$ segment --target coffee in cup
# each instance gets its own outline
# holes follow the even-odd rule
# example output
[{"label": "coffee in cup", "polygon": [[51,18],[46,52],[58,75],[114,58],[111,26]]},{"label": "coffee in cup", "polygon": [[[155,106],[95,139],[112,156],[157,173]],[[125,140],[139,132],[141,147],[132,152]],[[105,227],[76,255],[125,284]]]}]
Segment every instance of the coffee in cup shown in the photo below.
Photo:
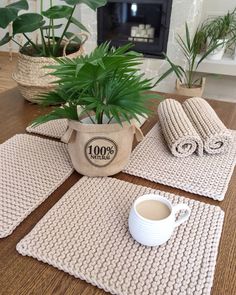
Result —
[{"label": "coffee in cup", "polygon": [[[129,230],[133,238],[138,242],[144,245],[149,246],[156,246],[161,245],[169,240],[173,232],[175,227],[179,226],[189,218],[191,210],[186,204],[180,204],[173,206],[169,200],[159,195],[152,194],[148,194],[140,197],[135,201],[131,209],[129,217]],[[176,214],[177,214],[182,210],[186,212],[176,220]]]}]

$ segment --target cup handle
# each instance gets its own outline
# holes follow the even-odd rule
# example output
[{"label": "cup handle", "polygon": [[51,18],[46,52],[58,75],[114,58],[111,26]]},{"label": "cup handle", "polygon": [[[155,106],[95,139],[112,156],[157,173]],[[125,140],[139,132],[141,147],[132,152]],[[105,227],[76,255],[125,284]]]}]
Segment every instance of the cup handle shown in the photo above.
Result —
[{"label": "cup handle", "polygon": [[176,214],[180,211],[183,210],[188,211],[182,215],[179,219],[175,221],[175,227],[177,227],[183,223],[188,220],[189,216],[190,216],[191,210],[188,205],[184,204],[179,204],[173,207],[173,213]]}]

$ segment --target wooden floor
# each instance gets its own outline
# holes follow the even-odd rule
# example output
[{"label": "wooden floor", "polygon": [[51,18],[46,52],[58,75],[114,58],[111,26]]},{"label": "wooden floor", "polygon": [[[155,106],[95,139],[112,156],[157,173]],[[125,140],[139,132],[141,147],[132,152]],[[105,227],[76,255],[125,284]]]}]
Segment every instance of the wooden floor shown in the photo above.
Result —
[{"label": "wooden floor", "polygon": [[15,81],[12,78],[12,73],[14,70],[16,66],[17,57],[14,54],[11,62],[9,54],[8,52],[0,52],[0,92],[3,92],[16,86],[17,85]]}]

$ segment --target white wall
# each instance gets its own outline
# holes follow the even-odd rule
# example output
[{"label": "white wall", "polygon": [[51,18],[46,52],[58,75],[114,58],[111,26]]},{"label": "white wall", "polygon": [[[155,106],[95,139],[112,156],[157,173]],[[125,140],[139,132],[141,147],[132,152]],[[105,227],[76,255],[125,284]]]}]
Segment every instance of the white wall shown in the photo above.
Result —
[{"label": "white wall", "polygon": [[227,13],[230,9],[230,11],[234,9],[236,6],[236,1],[234,0],[204,0],[203,7],[202,20],[204,20],[210,15],[221,15]]}]

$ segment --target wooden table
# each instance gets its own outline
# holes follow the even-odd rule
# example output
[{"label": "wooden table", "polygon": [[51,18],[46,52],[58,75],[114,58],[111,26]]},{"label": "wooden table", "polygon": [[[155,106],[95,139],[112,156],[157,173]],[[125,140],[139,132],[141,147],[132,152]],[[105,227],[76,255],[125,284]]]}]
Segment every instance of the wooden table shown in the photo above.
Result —
[{"label": "wooden table", "polygon": [[[97,295],[105,294],[107,293],[48,265],[29,257],[24,257],[18,254],[15,248],[17,243],[27,234],[46,213],[63,195],[72,185],[78,181],[81,177],[78,173],[74,172],[51,196],[23,221],[9,237],[0,240],[0,294],[5,295],[22,294],[36,294],[49,295],[56,294]],[[232,177],[229,188],[224,201],[220,202],[169,187],[151,182],[137,177],[119,173],[116,178],[173,193],[178,194],[210,204],[219,205],[225,212],[225,220],[220,245],[212,291],[212,295],[231,295],[236,294],[236,232],[235,228],[236,222],[236,172]],[[38,106],[29,103],[24,100],[16,88],[0,94],[0,144],[17,133],[24,133],[26,127],[32,120],[32,119],[46,111]],[[217,101],[209,101],[228,128],[236,129],[236,104]],[[154,125],[157,120],[156,116],[147,121],[143,127],[144,134]],[[184,98],[173,96],[181,101]]]}]

